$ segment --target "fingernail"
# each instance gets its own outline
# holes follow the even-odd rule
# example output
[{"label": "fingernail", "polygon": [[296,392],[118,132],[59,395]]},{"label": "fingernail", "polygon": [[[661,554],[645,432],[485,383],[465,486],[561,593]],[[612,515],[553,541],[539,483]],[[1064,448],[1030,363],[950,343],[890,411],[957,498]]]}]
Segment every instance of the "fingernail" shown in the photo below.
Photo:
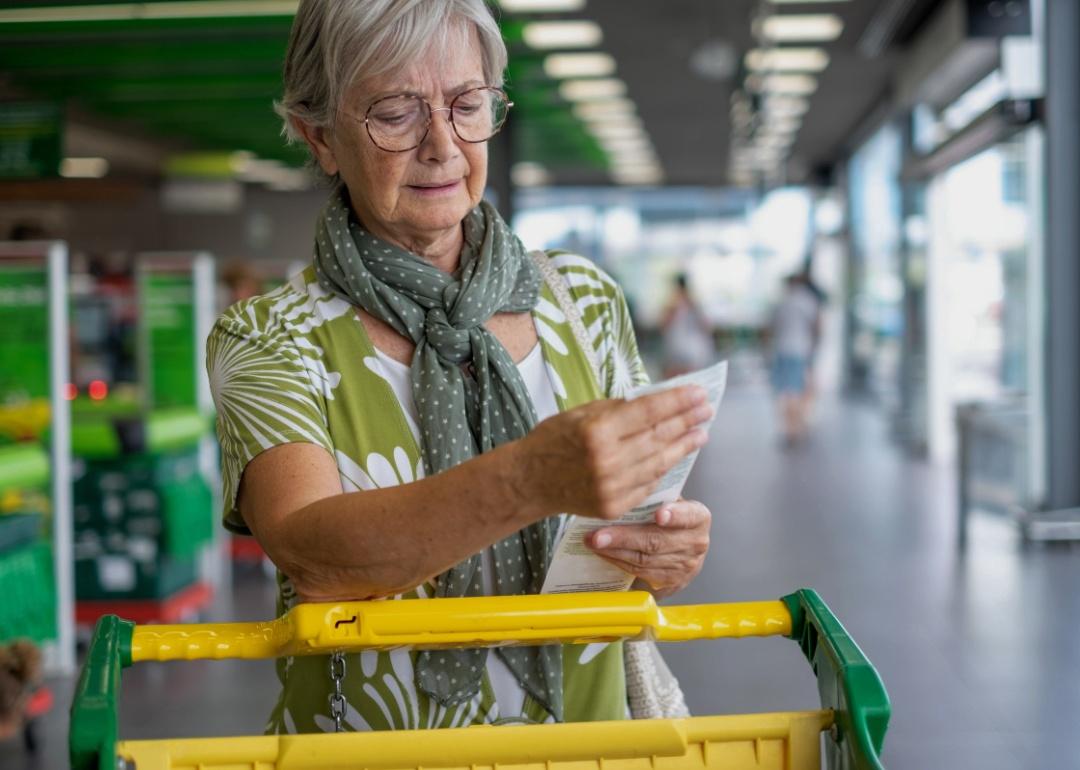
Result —
[{"label": "fingernail", "polygon": [[605,532],[600,532],[594,536],[593,542],[595,548],[604,548],[611,544],[612,539],[611,535]]},{"label": "fingernail", "polygon": [[666,526],[670,522],[672,515],[671,511],[665,508],[657,511],[657,523],[661,526]]}]

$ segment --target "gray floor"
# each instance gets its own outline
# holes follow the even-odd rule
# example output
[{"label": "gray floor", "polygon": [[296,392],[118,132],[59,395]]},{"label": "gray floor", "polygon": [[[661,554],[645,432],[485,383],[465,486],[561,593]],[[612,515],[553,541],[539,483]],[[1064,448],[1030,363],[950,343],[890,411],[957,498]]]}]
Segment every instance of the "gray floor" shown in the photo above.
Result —
[{"label": "gray floor", "polygon": [[[721,411],[712,442],[700,459],[686,494],[706,501],[714,512],[713,547],[704,573],[679,603],[770,599],[804,586],[816,588],[877,667],[889,691],[894,709],[883,758],[889,770],[976,769],[1066,770],[1080,767],[1080,597],[1080,546],[1024,547],[1006,523],[989,517],[976,517],[966,557],[956,553],[952,480],[948,472],[903,459],[888,443],[884,421],[875,408],[848,404],[824,406],[813,438],[797,450],[785,450],[776,441],[770,405],[759,388],[734,387]],[[125,676],[121,722],[124,738],[259,732],[275,687],[269,665],[220,662],[138,667]],[[815,683],[795,644],[779,638],[690,644],[666,648],[670,664],[682,680],[694,713],[740,713],[816,707]],[[66,768],[64,705],[43,726],[45,749],[35,761],[24,756],[17,743],[0,744],[0,768]],[[217,616],[252,620],[273,612],[267,582],[258,571],[239,572],[236,596],[214,610]],[[66,701],[71,683],[58,683],[58,696]]]}]

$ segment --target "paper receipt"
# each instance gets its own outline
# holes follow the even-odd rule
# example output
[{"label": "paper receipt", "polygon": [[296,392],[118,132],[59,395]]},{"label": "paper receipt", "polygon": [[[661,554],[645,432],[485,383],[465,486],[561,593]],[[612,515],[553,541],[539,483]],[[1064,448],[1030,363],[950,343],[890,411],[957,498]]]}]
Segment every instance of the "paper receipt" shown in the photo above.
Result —
[{"label": "paper receipt", "polygon": [[[633,584],[634,577],[595,554],[584,542],[590,533],[606,527],[651,523],[657,510],[678,498],[700,450],[695,450],[677,463],[660,481],[655,489],[645,501],[617,520],[606,520],[577,516],[568,517],[563,535],[556,547],[541,593],[561,593],[591,591],[625,591]],[[705,389],[715,415],[726,389],[727,365],[725,361],[702,370],[636,389],[627,397],[633,399],[650,393],[690,384],[699,385]],[[700,427],[708,429],[712,419]]]}]

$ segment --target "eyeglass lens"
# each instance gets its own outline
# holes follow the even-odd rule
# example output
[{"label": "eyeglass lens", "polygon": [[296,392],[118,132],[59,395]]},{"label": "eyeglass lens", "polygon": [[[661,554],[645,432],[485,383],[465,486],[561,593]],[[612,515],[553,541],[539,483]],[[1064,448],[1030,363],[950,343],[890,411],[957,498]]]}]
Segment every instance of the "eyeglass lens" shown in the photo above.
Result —
[{"label": "eyeglass lens", "polygon": [[[367,127],[372,140],[381,148],[393,151],[412,149],[422,142],[429,128],[431,117],[430,106],[423,98],[412,95],[396,95],[383,98],[372,104],[367,113]],[[456,133],[463,141],[475,143],[488,140],[498,131],[505,119],[508,107],[506,97],[494,88],[477,88],[459,94],[450,104],[450,121]]]}]

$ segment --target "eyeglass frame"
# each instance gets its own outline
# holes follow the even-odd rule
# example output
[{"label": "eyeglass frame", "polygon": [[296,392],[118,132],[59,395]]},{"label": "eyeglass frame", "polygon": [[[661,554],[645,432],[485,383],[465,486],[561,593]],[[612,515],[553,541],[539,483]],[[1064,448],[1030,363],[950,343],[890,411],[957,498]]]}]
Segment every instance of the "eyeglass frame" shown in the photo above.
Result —
[{"label": "eyeglass frame", "polygon": [[[436,112],[449,112],[448,120],[455,136],[463,142],[474,144],[480,144],[491,140],[502,128],[514,104],[503,89],[493,86],[477,86],[465,90],[454,96],[447,107],[436,108],[425,98],[417,94],[407,93],[390,94],[379,98],[369,105],[362,120],[368,135],[374,146],[385,152],[398,153],[411,151],[422,145],[429,133]],[[427,106],[429,112],[424,132],[416,144],[407,148],[396,150],[387,149],[379,144],[374,138],[370,125],[370,111],[382,101],[405,96],[418,99]],[[461,136],[453,119],[453,108],[456,101],[466,94],[480,90],[487,91],[493,91],[499,94],[506,102],[506,114],[490,136],[482,140],[469,140]],[[358,116],[350,115],[350,117],[358,118]]]}]

